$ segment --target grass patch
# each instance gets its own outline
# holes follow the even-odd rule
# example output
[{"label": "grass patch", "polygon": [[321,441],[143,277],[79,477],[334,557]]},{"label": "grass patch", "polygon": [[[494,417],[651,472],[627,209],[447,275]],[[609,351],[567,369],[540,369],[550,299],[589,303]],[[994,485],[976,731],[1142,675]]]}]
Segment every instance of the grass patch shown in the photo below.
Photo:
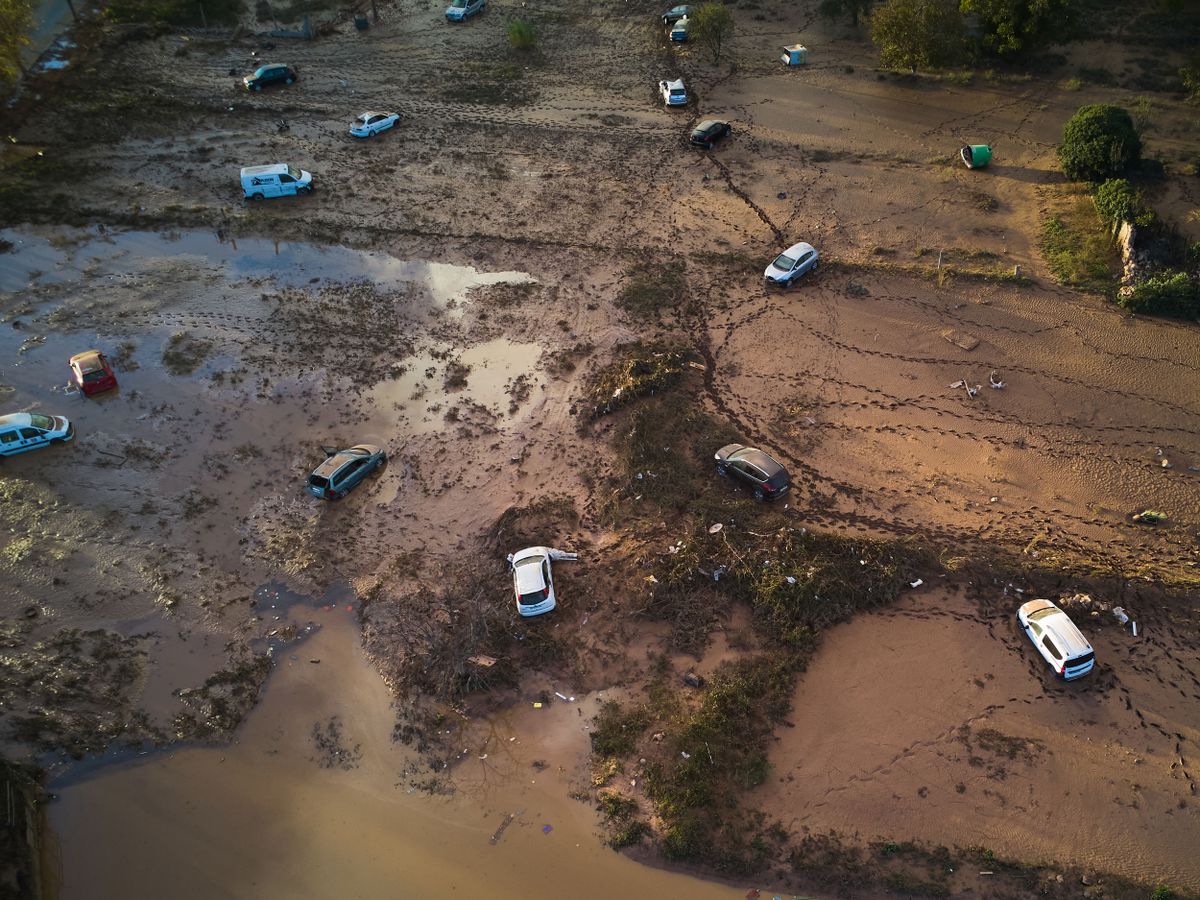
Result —
[{"label": "grass patch", "polygon": [[663,311],[679,312],[684,305],[687,295],[687,282],[682,259],[667,266],[648,263],[635,266],[628,273],[628,281],[617,299],[618,305],[626,312],[636,317],[660,319]]},{"label": "grass patch", "polygon": [[1069,188],[1054,197],[1054,211],[1042,224],[1041,253],[1055,278],[1064,285],[1111,298],[1115,296],[1120,270],[1119,253],[1092,200],[1083,188]]},{"label": "grass patch", "polygon": [[606,701],[595,719],[594,728],[590,736],[593,753],[606,757],[622,757],[632,752],[638,739],[650,723],[650,712],[644,705],[626,708],[616,701]]},{"label": "grass patch", "polygon": [[161,360],[171,374],[184,376],[193,374],[212,350],[213,342],[207,339],[197,338],[185,331],[172,333]]}]

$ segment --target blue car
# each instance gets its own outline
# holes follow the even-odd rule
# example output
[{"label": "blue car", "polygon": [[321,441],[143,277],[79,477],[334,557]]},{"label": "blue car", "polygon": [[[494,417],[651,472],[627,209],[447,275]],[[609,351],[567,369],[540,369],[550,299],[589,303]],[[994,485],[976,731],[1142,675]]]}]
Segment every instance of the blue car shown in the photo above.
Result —
[{"label": "blue car", "polygon": [[670,9],[662,15],[662,21],[664,25],[672,25],[680,19],[689,15],[690,9],[689,5],[678,5]]},{"label": "blue car", "polygon": [[484,10],[486,6],[486,0],[452,0],[451,4],[445,11],[446,20],[460,22]]},{"label": "blue car", "polygon": [[674,42],[686,42],[688,39],[688,18],[685,16],[676,21],[670,32],[670,39]]}]

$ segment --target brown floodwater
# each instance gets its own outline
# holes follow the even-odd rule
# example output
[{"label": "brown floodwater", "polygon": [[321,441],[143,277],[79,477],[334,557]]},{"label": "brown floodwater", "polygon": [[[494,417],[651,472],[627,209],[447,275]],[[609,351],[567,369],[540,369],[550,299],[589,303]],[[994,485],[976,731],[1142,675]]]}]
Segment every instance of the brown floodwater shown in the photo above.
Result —
[{"label": "brown floodwater", "polygon": [[[456,793],[442,797],[412,788],[413,753],[390,739],[395,718],[389,691],[360,652],[356,622],[345,606],[292,609],[295,622],[317,621],[322,627],[303,643],[284,648],[260,703],[227,746],[177,749],[70,775],[50,787],[60,798],[49,807],[61,899],[137,898],[414,897],[732,898],[744,895],[740,890],[640,865],[603,846],[595,808],[568,795],[584,785],[588,722],[598,698],[579,696],[538,709],[522,706],[498,717],[478,734],[455,773]],[[514,818],[493,844],[491,840],[510,813]],[[319,728],[323,747],[313,738]]]}]

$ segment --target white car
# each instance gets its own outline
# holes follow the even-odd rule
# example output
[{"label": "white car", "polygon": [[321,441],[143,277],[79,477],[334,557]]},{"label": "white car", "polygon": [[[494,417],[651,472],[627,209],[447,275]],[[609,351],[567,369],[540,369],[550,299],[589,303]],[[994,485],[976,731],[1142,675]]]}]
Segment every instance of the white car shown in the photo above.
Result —
[{"label": "white car", "polygon": [[659,92],[667,106],[687,106],[688,99],[684,83],[682,79],[676,79],[674,80],[664,80],[659,82]]},{"label": "white car", "polygon": [[16,413],[0,416],[0,456],[9,456],[46,446],[70,441],[74,436],[74,429],[67,418],[59,416],[48,416],[36,413]]},{"label": "white car", "polygon": [[368,111],[356,117],[348,132],[353,136],[361,138],[367,138],[378,134],[395,126],[400,116],[396,113],[389,113],[374,111]]},{"label": "white car", "polygon": [[1018,610],[1017,617],[1021,626],[1040,653],[1057,675],[1065,680],[1073,680],[1087,674],[1094,668],[1094,652],[1089,642],[1066,614],[1052,602],[1044,599],[1035,599],[1024,604]]},{"label": "white car", "polygon": [[524,617],[530,617],[542,615],[553,610],[556,604],[551,568],[550,548],[538,546],[525,549],[513,554],[509,560],[513,570],[514,586],[518,612]]},{"label": "white car", "polygon": [[774,260],[765,270],[764,277],[767,282],[788,286],[796,279],[805,273],[817,269],[819,254],[810,244],[802,242],[790,247]]}]

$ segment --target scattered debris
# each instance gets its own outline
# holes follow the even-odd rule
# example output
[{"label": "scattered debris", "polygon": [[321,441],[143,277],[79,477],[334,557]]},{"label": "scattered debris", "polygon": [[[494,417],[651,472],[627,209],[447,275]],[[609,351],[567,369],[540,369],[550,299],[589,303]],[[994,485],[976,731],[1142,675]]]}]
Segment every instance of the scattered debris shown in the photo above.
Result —
[{"label": "scattered debris", "polygon": [[1121,625],[1127,624],[1129,621],[1129,617],[1122,607],[1114,607],[1111,612]]},{"label": "scattered debris", "polygon": [[509,812],[505,817],[501,824],[493,834],[489,840],[490,845],[496,845],[504,832],[515,819],[515,814]]},{"label": "scattered debris", "polygon": [[940,337],[966,351],[972,351],[979,345],[980,340],[972,335],[953,329],[945,329],[940,332]]},{"label": "scattered debris", "polygon": [[542,827],[542,831],[544,834],[548,834],[552,832],[553,828],[550,824],[544,824]]},{"label": "scattered debris", "polygon": [[1132,516],[1132,521],[1139,523],[1152,524],[1159,524],[1167,520],[1167,515],[1160,511],[1147,509]]},{"label": "scattered debris", "polygon": [[1003,389],[1006,387],[1006,383],[1000,379],[997,371],[993,369],[989,374],[989,386],[994,389]]},{"label": "scattered debris", "polygon": [[683,683],[689,687],[698,688],[704,687],[705,679],[697,674],[693,671],[688,671],[683,677]]},{"label": "scattered debris", "polygon": [[914,581],[910,583],[910,587],[915,589],[919,587],[924,584],[923,579],[918,578]]},{"label": "scattered debris", "polygon": [[496,664],[497,660],[493,657],[481,654],[481,655],[472,656],[468,658],[468,661],[477,666],[484,668],[490,668]]},{"label": "scattered debris", "polygon": [[719,533],[724,527],[723,523],[718,522],[710,526],[707,533],[714,534]]}]

